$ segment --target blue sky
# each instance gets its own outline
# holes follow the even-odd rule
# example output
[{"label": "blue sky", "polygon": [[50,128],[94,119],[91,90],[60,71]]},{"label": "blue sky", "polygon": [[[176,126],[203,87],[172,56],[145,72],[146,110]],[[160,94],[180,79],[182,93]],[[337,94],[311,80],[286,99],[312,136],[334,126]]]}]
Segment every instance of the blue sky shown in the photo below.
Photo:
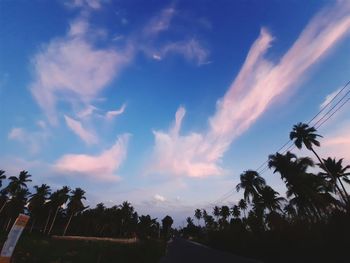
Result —
[{"label": "blue sky", "polygon": [[[86,189],[89,206],[101,201],[109,205],[129,200],[142,212],[156,216],[173,215],[178,223],[198,207],[207,207],[235,186],[242,171],[256,168],[286,141],[292,125],[299,121],[307,121],[319,110],[322,103],[350,79],[350,6],[348,1],[258,1],[119,1],[106,0],[34,1],[16,0],[12,1],[0,1],[0,143],[0,167],[10,175],[16,174],[22,169],[30,170],[35,184],[47,183],[56,188],[66,184]],[[345,107],[319,130],[324,136],[321,153],[350,160],[349,107]],[[283,193],[282,181],[269,171],[263,174],[270,184]],[[240,194],[234,194],[224,201],[231,204],[240,198]]]}]

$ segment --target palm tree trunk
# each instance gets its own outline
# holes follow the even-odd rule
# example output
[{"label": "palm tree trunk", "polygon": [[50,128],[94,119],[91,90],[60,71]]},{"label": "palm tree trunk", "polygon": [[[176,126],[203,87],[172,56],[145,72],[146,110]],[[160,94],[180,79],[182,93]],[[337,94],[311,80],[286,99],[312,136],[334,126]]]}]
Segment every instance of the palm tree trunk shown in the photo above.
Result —
[{"label": "palm tree trunk", "polygon": [[52,209],[50,209],[49,212],[48,217],[46,221],[43,233],[45,234],[46,230],[48,226],[50,217],[52,212]]},{"label": "palm tree trunk", "polygon": [[49,236],[51,232],[55,222],[57,214],[58,214],[58,211],[60,207],[58,206],[57,208],[52,222],[48,232],[48,234]]},{"label": "palm tree trunk", "polygon": [[350,198],[342,182],[340,178],[338,178],[338,180],[343,190],[343,191],[345,194],[349,203],[350,199]]},{"label": "palm tree trunk", "polygon": [[65,227],[63,234],[64,237],[65,235],[70,223],[74,213],[72,212],[70,217]]},{"label": "palm tree trunk", "polygon": [[32,233],[33,228],[36,220],[36,218],[33,218],[33,221],[30,229],[30,233]]},{"label": "palm tree trunk", "polygon": [[311,146],[311,150],[315,155],[319,161],[321,165],[322,165],[330,177],[332,177],[335,183],[335,185],[337,189],[337,190],[341,196],[343,200],[346,204],[348,204],[348,200],[347,200],[339,187],[336,182],[336,178],[328,169],[324,164],[322,160],[313,148]]}]

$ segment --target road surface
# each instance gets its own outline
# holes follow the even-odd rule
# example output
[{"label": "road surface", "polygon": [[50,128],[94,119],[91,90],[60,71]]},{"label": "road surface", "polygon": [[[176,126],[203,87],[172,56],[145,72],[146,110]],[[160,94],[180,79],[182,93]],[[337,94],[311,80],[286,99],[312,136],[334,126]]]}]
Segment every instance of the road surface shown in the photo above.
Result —
[{"label": "road surface", "polygon": [[216,250],[200,244],[180,238],[176,238],[171,241],[169,241],[166,255],[161,259],[160,263],[191,263],[195,262],[206,263],[259,263],[258,261],[247,259],[233,255],[232,254]]}]

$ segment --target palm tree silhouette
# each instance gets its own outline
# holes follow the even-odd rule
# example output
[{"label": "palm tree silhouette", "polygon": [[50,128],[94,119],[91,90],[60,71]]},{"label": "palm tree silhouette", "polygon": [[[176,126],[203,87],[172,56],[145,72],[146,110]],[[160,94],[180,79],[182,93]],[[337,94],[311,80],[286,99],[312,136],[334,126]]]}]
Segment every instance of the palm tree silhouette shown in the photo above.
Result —
[{"label": "palm tree silhouette", "polygon": [[240,209],[238,205],[234,205],[231,210],[232,216],[235,218],[239,218],[241,213],[240,210]]},{"label": "palm tree silhouette", "polygon": [[86,197],[83,195],[85,195],[85,191],[80,188],[76,188],[76,189],[72,191],[72,195],[69,198],[69,202],[67,206],[68,213],[70,213],[70,216],[68,221],[64,229],[63,235],[64,237],[66,233],[71,221],[73,216],[78,213],[84,210],[85,208],[82,202],[83,198],[85,201]]},{"label": "palm tree silhouette", "polygon": [[247,204],[245,200],[243,199],[241,199],[238,204],[239,208],[243,211],[244,215],[245,219],[246,218],[246,214]]},{"label": "palm tree silhouette", "polygon": [[44,208],[45,203],[50,193],[50,188],[47,184],[43,184],[39,187],[40,186],[33,186],[36,191],[36,193],[31,195],[30,200],[29,198],[28,208],[32,216],[31,221],[32,219],[32,224],[30,230],[31,233],[37,219],[42,215]]},{"label": "palm tree silhouette", "polygon": [[[309,150],[313,152],[316,157],[319,161],[321,165],[328,174],[336,181],[335,175],[332,174],[327,168],[320,157],[316,152],[313,147],[314,146],[320,147],[320,143],[317,139],[317,137],[322,137],[321,135],[317,134],[316,133],[317,130],[313,127],[311,127],[307,124],[303,123],[299,123],[295,125],[294,125],[292,130],[290,133],[290,139],[295,141],[294,142],[294,143],[298,149],[301,149],[303,145]],[[347,205],[348,201],[345,197],[340,189],[336,183],[336,187],[343,200]]]},{"label": "palm tree silhouette", "polygon": [[[50,198],[50,204],[51,208],[50,211],[54,211],[55,209],[55,213],[50,227],[48,231],[48,234],[49,236],[53,228],[58,212],[61,207],[61,206],[65,204],[69,198],[69,196],[70,188],[67,186],[65,186],[63,187],[52,194]],[[52,212],[49,212],[49,214],[48,221],[51,213]]]},{"label": "palm tree silhouette", "polygon": [[241,190],[242,189],[244,189],[244,199],[250,203],[251,197],[252,199],[257,198],[258,194],[259,196],[259,192],[265,185],[265,180],[258,173],[258,172],[251,170],[247,170],[240,175],[240,182],[236,187],[237,192]]},{"label": "palm tree silhouette", "polygon": [[281,212],[281,202],[285,201],[285,198],[281,197],[278,197],[279,193],[274,190],[269,186],[265,186],[260,190],[260,194],[257,198],[257,202],[261,204],[262,207],[267,209],[271,212],[273,212],[277,210],[280,210]]},{"label": "palm tree silhouette", "polygon": [[[328,176],[330,180],[330,183],[334,188],[337,183],[334,179],[336,178],[340,184],[342,188],[343,192],[346,196],[349,201],[349,196],[342,182],[342,178],[345,182],[347,180],[347,176],[349,176],[350,172],[347,172],[348,169],[350,169],[350,165],[343,167],[342,163],[344,159],[339,159],[337,162],[335,158],[333,158],[333,159],[329,157],[327,159],[323,159],[324,166],[320,165],[318,166],[325,172],[321,172],[320,175],[324,176]],[[330,177],[329,176],[327,170],[334,176]],[[327,169],[323,168],[327,166]]]},{"label": "palm tree silhouette", "polygon": [[199,221],[202,217],[202,213],[200,209],[196,209],[195,212],[194,216],[196,217],[198,225],[199,225]]}]

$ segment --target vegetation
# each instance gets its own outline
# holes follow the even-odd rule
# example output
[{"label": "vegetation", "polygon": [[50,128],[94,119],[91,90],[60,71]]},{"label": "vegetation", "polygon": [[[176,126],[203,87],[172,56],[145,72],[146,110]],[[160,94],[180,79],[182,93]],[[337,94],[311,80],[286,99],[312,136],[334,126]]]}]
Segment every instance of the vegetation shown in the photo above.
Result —
[{"label": "vegetation", "polygon": [[81,263],[94,263],[98,262],[102,263],[107,262],[136,263],[140,262],[149,263],[159,262],[159,260],[164,254],[166,243],[154,240],[147,240],[133,244],[119,244],[111,242],[101,241],[85,241],[59,240],[41,236],[36,236],[35,234],[29,235],[25,233],[18,243],[12,262],[21,263],[54,262],[60,262],[64,263],[68,262]]},{"label": "vegetation", "polygon": [[[30,215],[29,232],[38,233],[49,235],[53,234],[58,235],[75,235],[101,237],[120,237],[124,238],[137,237],[144,239],[157,238],[161,237],[168,238],[170,234],[171,228],[173,221],[170,216],[166,216],[162,221],[162,228],[156,218],[152,218],[148,215],[143,215],[139,216],[132,205],[126,201],[119,205],[106,208],[103,203],[97,204],[95,208],[90,209],[82,204],[85,199],[85,191],[80,188],[71,190],[67,185],[51,193],[50,187],[45,184],[33,187],[35,192],[32,194],[29,192],[27,183],[31,181],[31,175],[26,171],[21,171],[18,177],[12,176],[8,178],[8,185],[0,189],[0,229],[4,232],[8,232],[20,212]],[[5,172],[0,170],[0,180],[1,184],[6,178]]]},{"label": "vegetation", "polygon": [[290,137],[294,142],[295,146],[300,149],[304,146],[314,154],[318,162],[317,165],[310,157],[300,157],[288,151],[284,153],[276,153],[269,156],[268,165],[274,175],[279,175],[286,187],[286,193],[284,198],[270,186],[266,182],[257,171],[251,170],[244,171],[240,176],[240,183],[236,185],[237,192],[243,192],[243,198],[228,210],[227,206],[214,206],[212,215],[205,210],[195,209],[194,217],[202,223],[195,225],[191,218],[187,218],[187,226],[180,231],[183,235],[214,247],[230,251],[236,254],[259,259],[265,262],[345,262],[348,257],[346,245],[350,232],[350,209],[348,204],[349,196],[345,186],[350,183],[350,166],[343,165],[343,159],[337,160],[333,158],[322,159],[317,153],[315,148],[320,146],[316,129],[303,123],[299,123],[293,127]]}]

